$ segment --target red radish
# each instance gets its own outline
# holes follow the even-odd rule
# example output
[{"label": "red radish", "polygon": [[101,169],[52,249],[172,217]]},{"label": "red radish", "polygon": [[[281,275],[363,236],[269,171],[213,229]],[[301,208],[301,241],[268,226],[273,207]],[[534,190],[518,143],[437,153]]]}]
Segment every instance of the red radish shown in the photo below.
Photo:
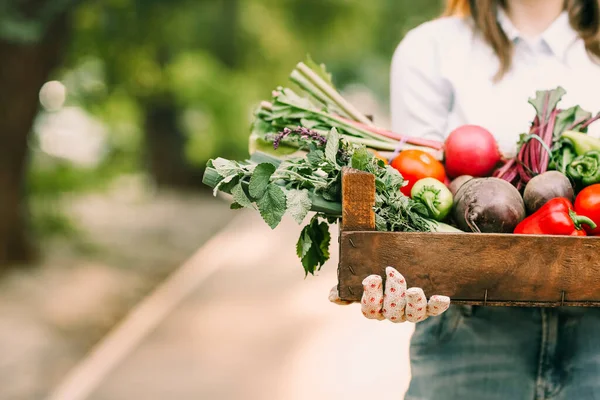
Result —
[{"label": "red radish", "polygon": [[445,142],[444,154],[446,171],[449,176],[454,178],[463,175],[469,175],[475,177],[488,177],[501,159],[501,155],[498,148],[497,142],[491,133],[482,127],[475,125],[464,125],[451,132]]}]

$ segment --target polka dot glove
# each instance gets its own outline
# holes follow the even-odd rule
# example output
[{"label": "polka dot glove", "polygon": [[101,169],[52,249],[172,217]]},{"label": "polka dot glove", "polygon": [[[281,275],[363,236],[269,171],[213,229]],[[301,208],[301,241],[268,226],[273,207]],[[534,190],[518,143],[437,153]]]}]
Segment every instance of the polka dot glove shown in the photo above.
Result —
[{"label": "polka dot glove", "polygon": [[[363,280],[363,294],[361,302],[362,315],[370,319],[382,320],[386,319],[395,323],[407,321],[412,322],[422,322],[430,316],[437,316],[447,310],[450,304],[450,298],[446,296],[432,295],[428,302],[422,288],[407,288],[406,281],[398,271],[391,267],[386,267],[386,286],[382,289],[382,278],[377,275],[371,275]],[[331,291],[329,297],[330,301],[341,305],[353,303],[339,299],[336,285]]]}]

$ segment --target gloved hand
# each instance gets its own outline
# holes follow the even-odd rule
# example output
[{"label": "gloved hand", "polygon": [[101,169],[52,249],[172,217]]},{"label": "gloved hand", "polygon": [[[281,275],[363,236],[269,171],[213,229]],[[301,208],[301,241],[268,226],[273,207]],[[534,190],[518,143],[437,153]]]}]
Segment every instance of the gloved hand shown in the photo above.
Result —
[{"label": "gloved hand", "polygon": [[[382,285],[382,278],[378,275],[371,275],[363,280],[363,293],[361,303],[362,313],[366,318],[380,320],[387,319],[395,323],[407,321],[412,322],[422,322],[430,316],[437,316],[447,310],[450,304],[450,298],[446,296],[434,295],[427,301],[425,294],[421,288],[411,288],[407,289],[406,280],[399,272],[392,267],[386,267],[386,275],[385,294]],[[344,305],[351,304],[352,302],[340,300],[336,286],[330,291],[329,300],[337,304]]]}]

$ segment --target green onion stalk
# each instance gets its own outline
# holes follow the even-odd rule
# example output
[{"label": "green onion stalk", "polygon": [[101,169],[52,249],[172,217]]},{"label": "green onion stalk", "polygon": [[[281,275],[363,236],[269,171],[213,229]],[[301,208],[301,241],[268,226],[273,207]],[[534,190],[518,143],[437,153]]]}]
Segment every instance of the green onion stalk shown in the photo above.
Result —
[{"label": "green onion stalk", "polygon": [[[372,121],[341,96],[332,83],[331,77],[322,64],[318,65],[309,59],[304,63],[298,63],[290,76],[290,80],[302,90],[300,94],[289,88],[278,87],[273,93],[271,101],[263,101],[256,111],[250,141],[250,152],[258,150],[267,151],[265,144],[272,141],[273,137],[285,129],[306,128],[326,136],[332,128],[336,128],[343,139],[352,144],[363,145],[371,149],[391,156],[401,150],[418,149],[432,153],[441,159],[443,143],[431,140],[404,136],[376,127]],[[291,154],[297,146],[293,142],[283,142],[288,147],[287,151]]]}]

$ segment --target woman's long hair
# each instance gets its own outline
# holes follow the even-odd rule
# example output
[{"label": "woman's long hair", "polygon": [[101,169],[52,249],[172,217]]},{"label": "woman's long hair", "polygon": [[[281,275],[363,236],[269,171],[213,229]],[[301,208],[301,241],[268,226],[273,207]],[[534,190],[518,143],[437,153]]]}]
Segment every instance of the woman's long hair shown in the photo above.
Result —
[{"label": "woman's long hair", "polygon": [[[484,39],[493,49],[500,61],[500,68],[496,78],[501,78],[511,67],[513,51],[512,44],[498,23],[496,16],[498,7],[505,7],[505,0],[448,0],[445,15],[450,16],[454,15],[472,17],[477,30],[482,34]],[[587,51],[593,58],[600,59],[600,0],[565,0],[565,7],[568,12],[571,26],[575,29],[584,41]]]}]

